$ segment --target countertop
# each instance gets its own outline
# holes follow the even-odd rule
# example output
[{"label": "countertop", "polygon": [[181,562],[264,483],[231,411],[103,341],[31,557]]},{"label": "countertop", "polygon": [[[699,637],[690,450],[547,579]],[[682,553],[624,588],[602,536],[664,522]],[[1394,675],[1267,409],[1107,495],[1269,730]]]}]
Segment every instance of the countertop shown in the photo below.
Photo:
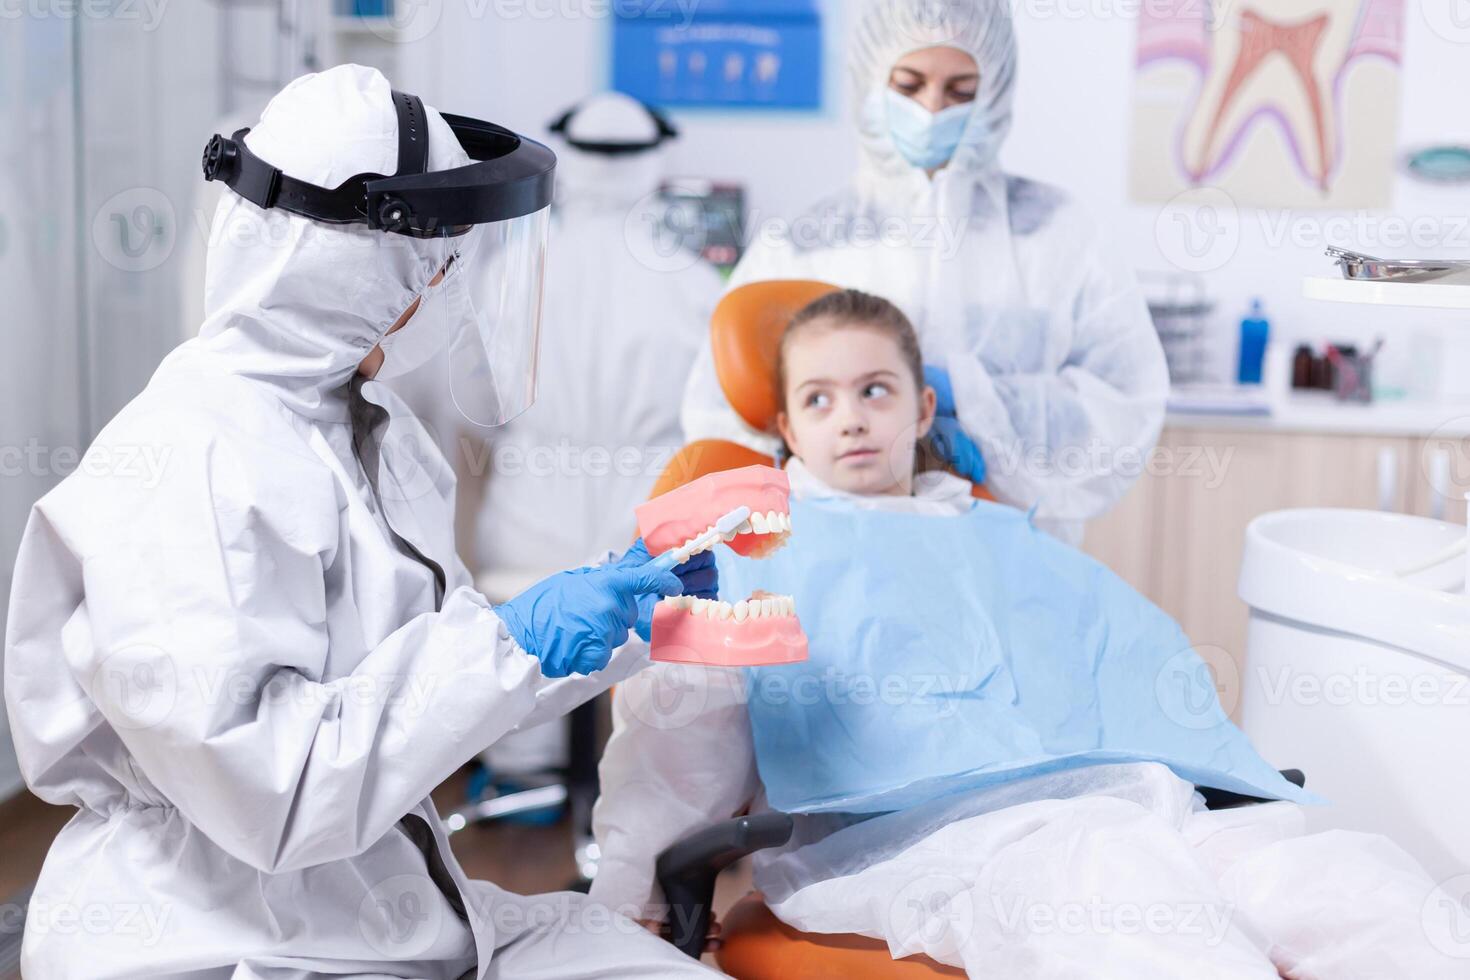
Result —
[{"label": "countertop", "polygon": [[[1240,403],[1230,410],[1209,408],[1180,410],[1179,401],[1194,393],[1179,392],[1172,397],[1166,423],[1167,427],[1240,431],[1316,433],[1321,434],[1459,438],[1470,437],[1470,405],[1439,405],[1425,402],[1393,401],[1370,404],[1341,403],[1327,392],[1297,392],[1273,398],[1218,389],[1222,397],[1205,400],[1229,402],[1234,397]],[[1250,404],[1259,409],[1269,407],[1269,413],[1243,414]]]}]

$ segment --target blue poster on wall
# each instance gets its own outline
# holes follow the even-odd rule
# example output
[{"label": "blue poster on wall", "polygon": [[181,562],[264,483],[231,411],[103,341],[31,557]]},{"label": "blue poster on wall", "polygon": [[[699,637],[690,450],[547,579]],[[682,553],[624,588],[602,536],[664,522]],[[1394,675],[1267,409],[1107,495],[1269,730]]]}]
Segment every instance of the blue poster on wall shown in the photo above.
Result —
[{"label": "blue poster on wall", "polygon": [[821,17],[816,0],[644,0],[614,4],[613,87],[651,104],[667,107],[814,109],[821,108],[823,51]]}]

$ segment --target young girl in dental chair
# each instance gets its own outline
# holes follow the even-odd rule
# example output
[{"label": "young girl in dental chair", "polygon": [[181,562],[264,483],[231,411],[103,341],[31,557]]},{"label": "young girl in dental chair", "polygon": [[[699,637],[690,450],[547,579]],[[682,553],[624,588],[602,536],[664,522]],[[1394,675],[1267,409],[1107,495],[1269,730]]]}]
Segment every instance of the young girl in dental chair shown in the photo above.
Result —
[{"label": "young girl in dental chair", "polygon": [[[722,590],[764,585],[793,596],[812,649],[808,664],[732,671],[657,663],[620,687],[593,823],[602,854],[592,897],[644,921],[664,918],[653,873],[656,855],[686,834],[749,809],[797,813],[796,830],[786,848],[756,854],[755,883],[778,918],[805,932],[856,933],[885,940],[895,958],[920,953],[982,977],[1465,977],[1468,965],[1430,937],[1454,937],[1464,914],[1403,851],[1382,837],[1342,832],[1304,835],[1301,803],[1314,799],[1279,777],[1225,717],[1201,661],[1172,621],[1101,566],[1032,527],[1024,512],[973,498],[968,481],[921,466],[918,452],[935,419],[936,395],[925,385],[916,334],[900,310],[882,299],[849,290],[827,294],[793,317],[780,343],[780,431],[789,452],[793,535],[785,549],[760,562],[720,553]],[[1218,812],[1205,810],[1195,784],[1282,801]]]}]

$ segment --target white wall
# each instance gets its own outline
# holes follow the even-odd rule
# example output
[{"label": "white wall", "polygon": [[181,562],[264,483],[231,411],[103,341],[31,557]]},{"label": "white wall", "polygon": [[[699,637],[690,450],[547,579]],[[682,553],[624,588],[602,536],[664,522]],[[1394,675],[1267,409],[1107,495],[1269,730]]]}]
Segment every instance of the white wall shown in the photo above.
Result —
[{"label": "white wall", "polygon": [[[0,32],[0,246],[0,295],[6,297],[0,332],[7,370],[0,394],[0,594],[9,596],[14,557],[32,503],[72,469],[102,424],[143,387],[164,353],[177,344],[182,245],[195,231],[188,212],[194,189],[201,181],[198,158],[218,113],[215,4],[142,5],[118,5],[116,16],[70,15],[43,5],[19,17],[5,17]],[[19,773],[0,707],[0,799],[19,788]],[[7,610],[0,598],[0,629]]]},{"label": "white wall", "polygon": [[[1131,16],[1077,16],[1078,10],[1128,9],[1123,0],[1035,0],[1016,4],[1021,53],[1016,126],[1002,158],[1009,170],[1060,184],[1078,197],[1110,228],[1141,270],[1173,270],[1155,234],[1161,208],[1127,201],[1127,178],[1136,23]],[[478,113],[535,134],[564,107],[609,79],[609,21],[596,18],[496,19],[493,6],[445,4],[439,31],[401,50],[400,64],[438,105]],[[846,0],[828,3],[827,109],[820,114],[677,113],[687,137],[673,154],[680,174],[738,179],[749,187],[751,207],[759,214],[791,214],[848,177],[856,155],[842,61],[845,38],[861,4]],[[1374,220],[1386,214],[1462,218],[1470,213],[1470,191],[1437,190],[1400,178],[1393,211],[1338,216],[1327,212],[1240,212],[1240,241],[1233,258],[1207,279],[1218,305],[1218,343],[1232,358],[1236,324],[1253,295],[1266,298],[1278,338],[1363,339],[1406,323],[1444,323],[1436,312],[1405,314],[1307,302],[1300,297],[1301,277],[1331,271],[1319,245],[1276,241],[1283,217],[1313,233],[1332,217]],[[1445,18],[1444,0],[1405,0],[1409,4],[1401,134],[1384,134],[1398,145],[1448,140],[1470,141],[1470,114],[1462,94],[1470,90],[1470,27],[1458,43],[1431,29],[1430,17]],[[1463,251],[1470,229],[1458,240]]]},{"label": "white wall", "polygon": [[[1019,25],[1021,69],[1016,127],[1004,158],[1008,168],[1068,187],[1109,226],[1140,269],[1172,269],[1155,233],[1161,208],[1127,202],[1132,71],[1136,25],[1130,18],[1082,20],[1024,15]],[[1372,229],[1385,216],[1440,219],[1447,238],[1458,240],[1458,251],[1470,258],[1470,227],[1457,227],[1470,216],[1470,188],[1436,189],[1400,176],[1391,210],[1354,213],[1303,210],[1290,213],[1240,209],[1240,241],[1233,258],[1207,279],[1220,307],[1219,327],[1232,353],[1236,324],[1253,295],[1265,297],[1277,336],[1310,340],[1367,338],[1381,331],[1391,340],[1399,324],[1444,324],[1450,317],[1432,311],[1415,313],[1312,302],[1300,297],[1302,277],[1335,273],[1321,246],[1279,241],[1283,219],[1308,234],[1367,223]],[[1464,31],[1463,43],[1454,43],[1432,30],[1425,13],[1444,0],[1409,0],[1400,134],[1383,134],[1398,146],[1453,140],[1470,144],[1470,111],[1460,93],[1470,92],[1470,27]]]},{"label": "white wall", "polygon": [[[0,596],[9,597],[14,559],[32,501],[57,481],[53,468],[58,451],[77,447],[84,428],[77,279],[76,141],[73,112],[74,35],[67,23],[55,21],[8,23],[0,33],[0,121],[0,291],[6,307],[0,318],[0,344],[6,352],[8,370],[0,391],[0,557]],[[4,707],[0,702],[0,800],[8,797],[22,786]],[[0,630],[4,627],[8,604],[0,598]]]},{"label": "white wall", "polygon": [[[443,108],[480,114],[533,136],[544,135],[546,124],[591,92],[606,87],[611,76],[611,24],[605,17],[500,19],[474,16],[475,4],[445,4],[441,29],[403,53],[400,63],[410,72],[430,59],[436,63],[421,76],[427,100]],[[854,8],[850,2],[831,3],[826,64],[828,107],[821,113],[682,111],[675,118],[684,135],[671,154],[672,171],[679,175],[735,179],[748,186],[750,208],[758,214],[789,214],[807,205],[849,175],[857,153],[856,137],[848,121],[841,46]]]}]

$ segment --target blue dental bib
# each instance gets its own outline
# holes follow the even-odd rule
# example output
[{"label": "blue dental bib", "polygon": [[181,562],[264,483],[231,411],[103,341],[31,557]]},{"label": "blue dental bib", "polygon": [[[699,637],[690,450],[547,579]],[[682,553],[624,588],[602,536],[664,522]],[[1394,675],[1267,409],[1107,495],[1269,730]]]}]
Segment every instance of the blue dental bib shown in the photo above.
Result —
[{"label": "blue dental bib", "polygon": [[719,548],[720,589],[727,598],[760,589],[792,595],[811,648],[807,663],[746,669],[746,691],[759,772],[772,807],[786,812],[884,812],[1027,776],[1096,764],[1160,761],[1190,782],[1256,796],[1312,802],[1317,798],[1290,784],[1259,756],[1221,708],[1208,669],[1176,623],[1101,564],[1033,527],[1024,512],[983,501],[963,516],[942,517],[861,510],[839,500],[792,501],[793,536],[786,548],[759,562]]}]

